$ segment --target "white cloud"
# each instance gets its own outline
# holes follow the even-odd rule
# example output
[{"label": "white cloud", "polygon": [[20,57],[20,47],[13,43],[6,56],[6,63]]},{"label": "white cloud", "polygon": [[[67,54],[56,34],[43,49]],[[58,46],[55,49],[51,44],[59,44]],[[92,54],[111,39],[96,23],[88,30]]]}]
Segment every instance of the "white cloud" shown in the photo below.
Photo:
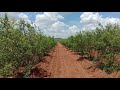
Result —
[{"label": "white cloud", "polygon": [[59,20],[63,20],[64,18],[62,15],[57,12],[45,12],[42,14],[37,14],[35,20],[35,24],[39,27],[40,27],[41,30],[46,34],[52,36],[58,37],[62,37],[63,36],[64,38],[65,34],[64,36],[65,32],[64,34],[66,28],[69,26],[67,25],[63,22]]},{"label": "white cloud", "polygon": [[30,23],[31,23],[31,21],[27,15],[23,13],[19,13],[21,14],[18,14],[18,17],[25,20],[26,21]]},{"label": "white cloud", "polygon": [[120,25],[120,19],[118,18],[112,18],[106,17],[108,18],[103,18],[101,22],[104,26],[105,25],[109,23],[113,24],[117,24]]},{"label": "white cloud", "polygon": [[51,33],[47,34],[50,36],[54,36],[56,38],[66,38],[70,35],[66,34],[66,32],[63,33]]},{"label": "white cloud", "polygon": [[[95,29],[99,22],[100,23],[103,25],[105,25],[109,23],[113,24],[117,24],[120,25],[120,18],[108,17],[103,17],[100,13],[96,12],[85,12],[80,15],[80,21],[70,20],[67,23],[63,22],[64,17],[62,16],[64,16],[72,14],[72,12],[66,13],[68,12],[47,12],[41,13],[43,12],[38,13],[34,12],[34,14],[38,14],[35,17],[35,19],[34,24],[40,28],[43,33],[44,31],[44,34],[57,37],[65,38],[71,35],[73,35],[80,31],[81,30],[86,30]],[[30,16],[30,14],[28,18],[28,15],[24,13],[14,12],[7,12],[10,19],[14,19],[13,18],[17,19],[17,21],[21,18],[30,23],[31,23]],[[0,17],[4,17],[4,12],[0,12]],[[31,16],[32,18],[32,15]]]},{"label": "white cloud", "polygon": [[47,34],[51,36],[53,36],[58,38],[62,37],[60,38],[64,38],[68,36],[69,34],[68,29],[69,25],[67,25],[63,22],[57,21],[56,22],[52,24],[48,29],[47,27]]},{"label": "white cloud", "polygon": [[27,15],[23,13],[13,12],[4,12],[0,12],[0,17],[2,17],[3,18],[5,14],[6,13],[7,13],[8,16],[10,20],[13,19],[19,20],[21,18],[30,23],[31,23],[31,21]]},{"label": "white cloud", "polygon": [[101,16],[98,12],[92,13],[94,12],[85,12],[81,14],[80,17],[80,23],[83,25],[82,30],[96,29],[95,28],[97,27],[98,23],[101,23],[103,26],[110,23],[111,24],[116,24],[120,25],[120,19],[118,18],[112,18],[114,17],[110,18],[110,17],[103,18],[102,15]]},{"label": "white cloud", "polygon": [[59,20],[63,19],[65,18],[58,13],[56,12],[45,12],[42,14],[38,14],[36,15],[35,24],[41,28],[42,28],[42,29],[47,27],[51,25],[55,22]]},{"label": "white cloud", "polygon": [[66,29],[68,25],[65,24],[65,23],[58,21],[56,21],[56,22],[52,24],[49,30],[50,31],[54,33],[61,33],[65,31],[65,27]]},{"label": "white cloud", "polygon": [[81,31],[84,31],[89,30],[87,31],[91,30],[93,30],[97,27],[95,26],[98,26],[98,23],[93,23],[95,24],[92,23],[90,24],[83,24],[82,29],[81,27]]},{"label": "white cloud", "polygon": [[71,34],[72,35],[73,35],[80,31],[80,29],[75,25],[71,26],[68,28],[68,29]]},{"label": "white cloud", "polygon": [[84,12],[80,17],[81,21],[79,22],[87,24],[92,23],[99,23],[101,21],[102,17],[103,16],[98,14],[100,13],[87,12]]},{"label": "white cloud", "polygon": [[[45,13],[40,13],[36,15],[35,19],[34,24],[39,27],[44,34],[52,36],[59,38],[66,38],[72,34],[76,33],[78,29],[78,27],[74,25],[72,26],[70,26],[61,21],[62,20],[65,18],[62,16],[62,13],[54,12],[43,12]],[[23,13],[9,12],[8,14],[12,19],[12,17],[17,18],[17,21],[21,18],[25,20],[26,21],[31,22],[31,20],[29,18],[27,14]],[[2,12],[1,14],[0,12],[0,16],[4,16],[4,12]]]},{"label": "white cloud", "polygon": [[21,13],[17,16],[19,16],[19,18],[26,19],[28,19],[28,16],[25,14]]},{"label": "white cloud", "polygon": [[12,18],[18,19],[18,13],[17,12],[0,12],[0,17],[4,17],[5,13],[7,13],[7,14],[9,18],[10,19],[14,19]]}]

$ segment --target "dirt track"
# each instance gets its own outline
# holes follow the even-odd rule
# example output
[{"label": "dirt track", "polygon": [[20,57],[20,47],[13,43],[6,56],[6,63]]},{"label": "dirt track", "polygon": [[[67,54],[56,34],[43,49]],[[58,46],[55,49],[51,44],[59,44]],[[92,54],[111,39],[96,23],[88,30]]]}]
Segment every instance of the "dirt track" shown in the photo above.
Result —
[{"label": "dirt track", "polygon": [[64,46],[59,43],[58,42],[55,48],[54,47],[54,52],[52,52],[51,51],[50,56],[45,57],[45,60],[42,62],[36,65],[36,67],[41,68],[47,71],[47,73],[51,74],[50,75],[46,77],[49,78],[107,78],[111,76],[111,75],[106,74],[105,72],[97,68],[95,70],[92,68],[88,69],[88,67],[92,66],[94,64],[90,61],[86,60],[85,59],[81,61],[80,59],[78,62],[78,58],[81,56],[75,54],[69,50],[67,50]]}]

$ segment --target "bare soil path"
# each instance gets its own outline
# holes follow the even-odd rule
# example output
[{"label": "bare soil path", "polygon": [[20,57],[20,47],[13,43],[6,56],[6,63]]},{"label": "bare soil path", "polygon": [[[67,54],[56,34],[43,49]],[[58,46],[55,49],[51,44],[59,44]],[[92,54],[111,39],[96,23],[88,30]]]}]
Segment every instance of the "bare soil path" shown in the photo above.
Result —
[{"label": "bare soil path", "polygon": [[95,70],[92,68],[88,69],[88,67],[89,67],[94,64],[90,61],[83,59],[85,60],[79,60],[78,62],[79,55],[74,54],[74,52],[72,52],[66,48],[61,44],[58,42],[56,46],[54,48],[54,52],[51,52],[49,56],[45,57],[45,60],[42,60],[44,61],[40,63],[35,66],[35,67],[44,69],[49,75],[46,76],[46,78],[107,78],[111,76],[111,75],[106,74],[105,72],[97,68]]}]

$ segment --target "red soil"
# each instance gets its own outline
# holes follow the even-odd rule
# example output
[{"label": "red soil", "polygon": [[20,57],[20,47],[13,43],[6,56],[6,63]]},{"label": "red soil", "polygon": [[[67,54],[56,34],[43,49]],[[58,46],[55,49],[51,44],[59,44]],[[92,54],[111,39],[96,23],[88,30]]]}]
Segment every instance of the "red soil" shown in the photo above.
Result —
[{"label": "red soil", "polygon": [[[69,50],[62,45],[63,44],[58,43],[57,44],[49,54],[49,56],[46,56],[43,61],[34,66],[32,70],[31,71],[30,78],[120,78],[120,71],[118,72],[113,72],[112,74],[108,74],[98,68],[95,68],[95,66],[92,61],[87,60],[83,58],[80,58],[80,55],[76,54],[77,53],[70,51],[72,50]],[[17,78],[21,77],[22,73],[25,71],[23,67],[21,67],[20,70],[17,71],[17,76],[13,77],[7,77],[10,78]],[[2,77],[0,77],[0,78],[4,78]],[[90,67],[92,68],[89,68]]]},{"label": "red soil", "polygon": [[[58,42],[54,49],[54,52],[51,52],[49,56],[45,57],[45,61],[44,59],[43,62],[40,63],[35,66],[35,68],[39,69],[40,71],[37,71],[40,73],[41,69],[43,73],[44,72],[45,75],[43,75],[45,79],[46,78],[109,78],[114,76],[115,78],[118,73],[119,72],[115,73],[115,72],[111,74],[107,74],[103,71],[98,68],[95,68],[93,62],[89,61],[85,59],[83,60],[78,60],[80,56],[75,54],[69,50],[64,47],[64,46],[59,43]],[[40,77],[40,74],[38,75],[39,74],[35,74],[30,78]],[[92,66],[92,68],[88,68],[90,67]]]}]

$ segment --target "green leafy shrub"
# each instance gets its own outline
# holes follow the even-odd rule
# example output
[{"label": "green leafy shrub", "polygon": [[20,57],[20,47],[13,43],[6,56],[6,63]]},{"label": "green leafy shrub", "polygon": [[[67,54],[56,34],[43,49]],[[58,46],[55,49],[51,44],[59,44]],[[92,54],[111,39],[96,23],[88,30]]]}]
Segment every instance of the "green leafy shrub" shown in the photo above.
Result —
[{"label": "green leafy shrub", "polygon": [[[77,35],[69,37],[69,38],[62,40],[61,41],[62,44],[71,49],[74,51],[81,53],[82,56],[87,55],[89,58],[89,60],[97,62],[98,61],[100,61],[101,57],[107,60],[106,61],[106,62],[101,65],[101,69],[105,70],[106,72],[110,73],[114,71],[119,70],[120,67],[118,62],[115,62],[114,58],[112,58],[116,55],[119,55],[120,51],[120,27],[117,25],[113,25],[109,24],[105,26],[102,26],[100,23],[97,28],[95,30],[91,30],[83,31],[82,33],[82,31],[77,34]],[[91,50],[94,50],[100,53],[100,55],[96,54],[91,55]]]},{"label": "green leafy shrub", "polygon": [[[44,35],[43,34],[40,30],[36,30],[36,27],[33,27],[33,25],[21,19],[17,21],[15,20],[9,20],[9,19],[6,13],[4,18],[0,18],[0,67],[1,75],[6,76],[12,73],[10,72],[9,72],[11,68],[9,67],[13,67],[15,69],[13,69],[14,71],[18,69],[20,67],[25,67],[29,65],[34,65],[41,61],[44,56],[54,47],[56,43],[53,37],[49,37]],[[13,73],[14,75],[14,72]]]}]

